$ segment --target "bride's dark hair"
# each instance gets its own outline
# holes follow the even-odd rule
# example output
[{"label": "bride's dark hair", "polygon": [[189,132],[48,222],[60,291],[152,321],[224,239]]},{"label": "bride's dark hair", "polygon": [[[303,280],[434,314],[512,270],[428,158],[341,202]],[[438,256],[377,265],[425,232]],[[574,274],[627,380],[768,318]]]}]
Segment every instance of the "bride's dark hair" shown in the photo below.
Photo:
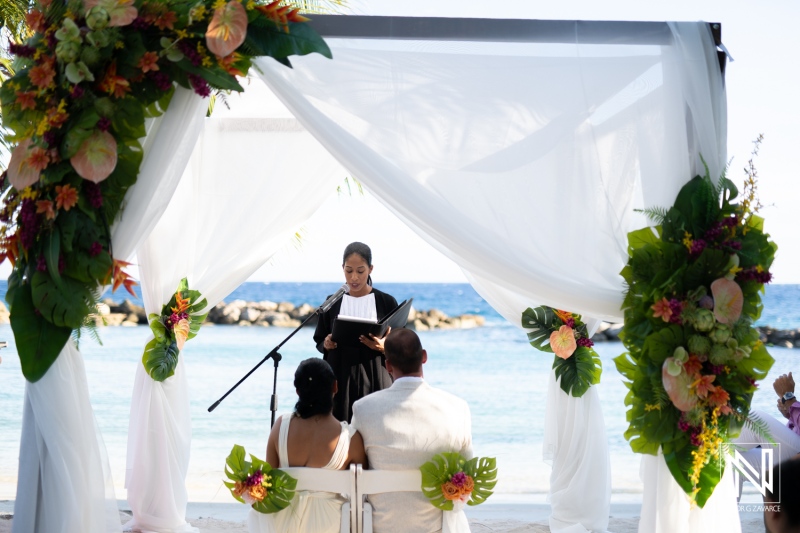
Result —
[{"label": "bride's dark hair", "polygon": [[321,358],[309,358],[300,363],[295,373],[294,384],[298,394],[298,400],[295,406],[295,413],[303,419],[319,414],[328,414],[332,412],[333,406],[333,388],[336,378],[329,364]]}]

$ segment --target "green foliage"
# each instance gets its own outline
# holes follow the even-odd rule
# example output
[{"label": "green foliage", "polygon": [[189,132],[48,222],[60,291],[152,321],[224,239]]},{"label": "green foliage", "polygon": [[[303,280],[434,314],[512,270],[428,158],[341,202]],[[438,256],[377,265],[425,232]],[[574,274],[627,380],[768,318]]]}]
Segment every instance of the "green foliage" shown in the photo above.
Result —
[{"label": "green foliage", "polygon": [[[634,452],[656,454],[661,450],[674,479],[699,506],[703,506],[720,480],[725,461],[710,460],[714,451],[693,445],[688,433],[679,428],[679,423],[694,424],[694,431],[708,431],[707,438],[729,439],[739,433],[742,423],[758,424],[747,417],[755,387],[752,380],[764,379],[774,361],[752,328],[761,311],[762,283],[736,274],[731,265],[743,270],[770,269],[777,248],[763,231],[763,221],[741,205],[733,203],[738,193],[736,186],[724,176],[715,185],[707,175],[694,177],[680,191],[672,207],[649,209],[646,213],[661,224],[654,233],[649,227],[629,233],[629,262],[621,272],[627,286],[623,307],[625,322],[620,338],[629,352],[613,360],[629,391],[625,400],[629,427],[624,434]],[[713,388],[727,393],[727,401],[712,403],[709,396],[697,396],[697,407],[684,414],[673,404],[669,389],[687,381],[666,381],[662,370],[667,361],[682,373],[691,371],[689,383],[714,374]],[[729,328],[714,323],[712,313],[700,303],[712,297],[711,284],[723,277],[734,278],[742,292],[742,316]],[[689,346],[710,351],[719,367],[712,368],[711,361],[690,352]],[[701,467],[696,471],[693,453],[707,454]],[[735,339],[734,349],[720,344],[730,335]]]},{"label": "green foliage", "polygon": [[[522,328],[529,330],[527,334],[530,344],[538,350],[546,352],[552,353],[553,351],[549,344],[550,334],[559,328],[554,326],[557,320],[551,308],[544,306],[533,309],[528,307],[522,314]],[[558,326],[562,325],[559,320]]]},{"label": "green foliage", "polygon": [[436,455],[420,467],[422,483],[421,490],[434,506],[445,511],[453,510],[453,501],[446,499],[442,491],[442,485],[450,481],[453,475],[460,471],[473,478],[474,486],[467,505],[478,505],[486,500],[492,494],[492,490],[496,484],[497,470],[495,458],[474,458],[468,461],[458,452],[445,452]]},{"label": "green foliage", "polygon": [[239,445],[234,445],[230,454],[226,459],[225,474],[229,481],[223,481],[224,485],[231,491],[231,495],[239,502],[246,503],[244,499],[235,492],[236,483],[245,483],[248,478],[259,471],[266,477],[268,483],[266,497],[260,502],[253,503],[252,508],[258,512],[266,514],[274,513],[287,508],[294,497],[297,481],[282,470],[274,469],[266,462],[259,459],[253,455],[249,455],[251,460],[247,462],[245,449]]}]

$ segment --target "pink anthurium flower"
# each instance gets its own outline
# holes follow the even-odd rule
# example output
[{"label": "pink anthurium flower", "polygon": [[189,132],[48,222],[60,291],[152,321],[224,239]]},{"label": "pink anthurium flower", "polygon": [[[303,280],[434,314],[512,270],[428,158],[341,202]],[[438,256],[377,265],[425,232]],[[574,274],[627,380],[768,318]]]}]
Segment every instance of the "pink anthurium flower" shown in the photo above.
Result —
[{"label": "pink anthurium flower", "polygon": [[714,281],[711,285],[711,290],[714,301],[714,308],[713,312],[716,319],[719,323],[732,325],[738,320],[741,314],[743,306],[743,294],[740,286],[734,281],[723,278]]},{"label": "pink anthurium flower", "polygon": [[115,170],[117,163],[117,144],[112,134],[106,131],[96,130],[82,144],[77,152],[69,161],[80,176],[96,184],[104,180]]},{"label": "pink anthurium flower", "polygon": [[29,164],[29,158],[35,146],[30,139],[26,139],[18,144],[12,152],[8,168],[8,178],[10,183],[17,191],[21,191],[39,181],[41,171],[37,166]]},{"label": "pink anthurium flower", "polygon": [[668,357],[664,362],[662,368],[662,381],[665,389],[670,399],[676,408],[684,412],[689,411],[696,406],[699,400],[692,388],[693,378],[686,372],[680,372],[676,375],[670,374],[670,370],[679,363],[672,357]]},{"label": "pink anthurium flower", "polygon": [[209,50],[219,57],[223,58],[234,52],[245,41],[248,20],[245,8],[237,0],[232,0],[223,7],[216,9],[210,22],[206,34],[206,44]]},{"label": "pink anthurium flower", "polygon": [[190,325],[188,320],[184,318],[174,325],[173,331],[176,339],[176,343],[179,350],[182,350],[185,343],[188,338],[190,331]]},{"label": "pink anthurium flower", "polygon": [[572,329],[565,325],[563,325],[558,330],[551,333],[550,340],[550,345],[555,355],[563,359],[568,359],[575,351],[577,347],[577,343]]},{"label": "pink anthurium flower", "polygon": [[132,23],[138,15],[138,11],[134,5],[134,0],[84,0],[84,5],[86,12],[97,6],[104,8],[107,12],[109,16],[108,26],[113,27],[118,27],[125,26]]}]

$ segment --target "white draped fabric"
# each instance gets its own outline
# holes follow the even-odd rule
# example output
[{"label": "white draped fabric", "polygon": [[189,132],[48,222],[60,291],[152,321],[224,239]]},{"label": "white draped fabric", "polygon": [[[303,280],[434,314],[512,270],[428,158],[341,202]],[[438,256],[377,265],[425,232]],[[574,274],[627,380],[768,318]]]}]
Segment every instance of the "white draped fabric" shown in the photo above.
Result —
[{"label": "white draped fabric", "polygon": [[[181,278],[187,277],[191,289],[200,290],[211,308],[243,282],[278,250],[287,244],[297,230],[333,191],[344,174],[340,167],[295,120],[260,118],[207,118],[202,135],[182,180],[165,213],[149,237],[138,249],[142,292],[146,313],[158,313],[174,292]],[[157,532],[197,531],[185,522],[187,495],[185,481],[190,454],[191,424],[187,377],[182,360],[192,354],[190,340],[183,349],[175,375],[162,382],[152,381],[140,363],[137,367],[129,426],[126,483],[133,520],[125,527]]]},{"label": "white draped fabric", "polygon": [[[26,383],[17,490],[12,533],[60,532],[105,533],[122,530],[104,444],[96,424],[89,398],[87,381],[82,356],[71,341],[66,346],[44,377],[35,383]],[[154,187],[160,195],[175,189],[182,172],[161,172],[166,169],[183,168],[196,139],[192,137],[193,117],[201,118],[204,109],[202,100],[190,91],[178,89],[166,114],[148,124],[148,135],[144,143],[155,148],[145,153],[138,182],[125,204],[122,217],[111,230],[115,258],[125,260],[153,227],[141,223],[141,216],[157,221],[166,205],[153,202],[159,198],[149,188]]]},{"label": "white draped fabric", "polygon": [[[683,183],[703,170],[700,155],[717,178],[725,164],[726,114],[724,88],[710,31],[705,23],[671,23],[672,42],[664,45],[637,45],[617,38],[613,46],[584,43],[579,22],[563,31],[575,40],[569,44],[550,44],[342,39],[328,39],[335,61],[312,55],[294,59],[291,71],[265,59],[258,62],[266,82],[310,132],[397,216],[466,271],[484,298],[516,324],[524,307],[546,304],[596,318],[619,319],[623,287],[619,272],[627,260],[626,233],[647,223],[633,209],[671,204]],[[597,408],[594,393],[569,406],[557,398],[556,412],[585,413]],[[566,480],[564,500],[582,501],[587,487]],[[586,527],[603,529],[602,501]],[[565,523],[581,524],[583,514],[576,511],[557,518]],[[568,417],[561,428],[567,435],[578,419]],[[607,477],[592,475],[600,490],[606,490]],[[645,492],[652,491],[653,478],[645,479]],[[583,442],[601,435],[584,433]]]}]

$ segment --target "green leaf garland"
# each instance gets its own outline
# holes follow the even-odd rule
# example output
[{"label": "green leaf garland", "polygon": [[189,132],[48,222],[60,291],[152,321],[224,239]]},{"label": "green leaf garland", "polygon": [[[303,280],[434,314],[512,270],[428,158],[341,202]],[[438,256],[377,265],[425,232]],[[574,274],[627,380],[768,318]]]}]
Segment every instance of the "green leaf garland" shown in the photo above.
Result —
[{"label": "green leaf garland", "polygon": [[762,309],[761,292],[771,278],[769,271],[777,247],[763,231],[763,220],[752,212],[757,203],[754,175],[749,177],[740,203],[733,203],[740,191],[724,176],[716,186],[707,175],[695,177],[682,188],[671,208],[645,211],[661,225],[631,232],[628,237],[629,262],[621,273],[627,285],[623,306],[625,321],[620,337],[628,352],[613,359],[629,390],[625,400],[629,425],[625,435],[635,453],[657,454],[660,450],[673,477],[692,501],[703,507],[721,478],[726,464],[722,452],[749,419],[750,405],[757,381],[765,377],[773,362],[754,327]]}]

